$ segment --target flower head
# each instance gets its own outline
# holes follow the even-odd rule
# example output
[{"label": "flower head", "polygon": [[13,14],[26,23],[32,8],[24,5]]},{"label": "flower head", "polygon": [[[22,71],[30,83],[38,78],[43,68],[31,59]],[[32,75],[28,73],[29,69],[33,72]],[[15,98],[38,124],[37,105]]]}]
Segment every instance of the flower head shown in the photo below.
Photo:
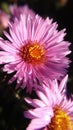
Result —
[{"label": "flower head", "polygon": [[10,19],[10,16],[6,13],[4,11],[0,10],[0,27],[1,29],[5,29],[9,26],[8,25]]},{"label": "flower head", "polygon": [[24,115],[29,118],[32,119],[32,120],[27,128],[27,130],[37,130],[35,129],[40,130],[38,129],[45,130],[73,130],[73,102],[67,100],[65,93],[66,95],[66,84],[68,75],[67,77],[66,75],[59,85],[58,84],[57,80],[50,81],[50,83],[48,87],[47,88],[47,84],[45,85],[43,85],[42,91],[38,90],[36,92],[38,96],[41,99],[35,99],[25,98],[26,102],[30,104],[34,107],[35,107],[35,109],[31,109],[25,112]]},{"label": "flower head", "polygon": [[37,88],[33,86],[36,86],[37,82],[41,83],[40,84],[45,81],[46,83],[48,80],[49,79],[55,79],[53,78],[59,79],[65,75],[66,71],[66,69],[69,65],[69,59],[65,56],[68,55],[70,53],[69,48],[70,43],[66,41],[64,41],[65,31],[65,29],[61,31],[58,32],[57,28],[57,24],[51,22],[53,21],[48,18],[45,20],[40,17],[41,16],[35,15],[33,20],[30,14],[28,16],[24,14],[23,14],[21,15],[20,16],[20,20],[16,18],[13,23],[10,23],[9,28],[10,33],[9,35],[6,31],[5,34],[5,36],[9,39],[7,40],[0,39],[0,46],[2,50],[1,52],[0,50],[0,64],[5,64],[3,70],[6,71],[8,72],[6,73],[11,73],[15,71],[16,73],[13,78],[12,80],[13,80],[17,79],[17,83],[20,84],[22,84],[23,88],[27,87],[27,91],[31,92],[33,87],[34,87],[35,90]]},{"label": "flower head", "polygon": [[21,14],[26,14],[28,16],[30,13],[33,18],[35,15],[34,11],[28,7],[28,5],[21,6],[17,6],[15,3],[14,5],[10,5],[9,8],[10,12],[15,19],[16,16],[19,20]]}]

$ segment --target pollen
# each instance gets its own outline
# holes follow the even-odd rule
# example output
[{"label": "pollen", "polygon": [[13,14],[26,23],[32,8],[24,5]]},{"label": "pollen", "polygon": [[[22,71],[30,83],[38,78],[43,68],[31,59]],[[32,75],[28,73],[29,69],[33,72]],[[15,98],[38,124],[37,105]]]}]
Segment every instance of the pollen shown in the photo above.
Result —
[{"label": "pollen", "polygon": [[65,112],[60,108],[58,107],[54,109],[54,116],[51,121],[51,122],[48,126],[48,130],[73,130],[73,122],[71,121],[71,117],[67,115],[67,112]]},{"label": "pollen", "polygon": [[41,45],[35,42],[36,43],[29,42],[31,43],[27,44],[20,49],[20,53],[19,54],[24,61],[28,63],[30,63],[34,65],[38,65],[44,62],[45,58],[45,48]]},{"label": "pollen", "polygon": [[44,49],[40,46],[36,44],[35,44],[29,47],[29,56],[30,54],[31,58],[34,58],[36,60],[41,59],[41,57],[42,57],[44,53]]}]

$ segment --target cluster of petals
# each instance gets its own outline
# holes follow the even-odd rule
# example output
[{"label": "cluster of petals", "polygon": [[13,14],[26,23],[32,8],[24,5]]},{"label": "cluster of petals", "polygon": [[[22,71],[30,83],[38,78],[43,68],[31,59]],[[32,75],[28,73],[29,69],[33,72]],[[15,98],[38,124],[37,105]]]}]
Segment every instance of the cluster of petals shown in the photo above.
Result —
[{"label": "cluster of petals", "polygon": [[0,10],[0,28],[5,29],[9,26],[8,25],[10,18],[9,14],[8,14],[2,10]]},{"label": "cluster of petals", "polygon": [[32,18],[33,17],[35,16],[35,12],[28,7],[28,5],[20,6],[19,6],[15,4],[14,5],[10,5],[9,8],[11,15],[15,18],[16,16],[19,20],[21,14],[25,14],[27,17],[30,13]]},{"label": "cluster of petals", "polygon": [[[69,102],[66,97],[66,86],[68,75],[66,75],[62,80],[59,85],[57,81],[57,80],[50,81],[48,85],[46,83],[44,86],[44,83],[41,90],[37,90],[36,92],[39,98],[40,99],[35,99],[25,98],[25,100],[26,102],[34,107],[34,109],[31,109],[25,112],[24,113],[25,117],[30,118],[28,119],[32,119],[26,130],[49,130],[47,126],[49,126],[50,122],[51,124],[51,119],[53,118],[54,114],[54,109],[56,106],[60,107],[65,113],[67,110],[67,116],[69,116],[70,117],[72,122],[73,122],[73,103],[70,99]],[[72,130],[71,128],[70,130]],[[73,129],[73,126],[72,127]]]},{"label": "cluster of petals", "polygon": [[[0,64],[4,64],[3,70],[7,72],[8,74],[14,72],[16,72],[12,79],[10,80],[11,82],[17,79],[17,83],[18,85],[22,84],[22,86],[23,90],[26,86],[28,92],[31,92],[33,87],[33,89],[37,89],[37,86],[36,88],[38,81],[41,85],[44,81],[47,82],[49,78],[50,79],[55,79],[55,78],[59,80],[67,73],[67,69],[69,66],[70,61],[69,60],[66,56],[71,52],[69,49],[69,45],[71,44],[67,41],[64,41],[64,37],[66,34],[64,29],[60,31],[57,30],[57,28],[58,24],[56,22],[52,22],[53,20],[48,18],[48,16],[45,20],[41,17],[35,14],[33,19],[31,12],[27,16],[26,13],[21,13],[19,20],[17,17],[14,20],[14,22],[10,22],[9,25],[9,33],[5,32],[4,33],[7,39],[5,40],[1,38],[0,39],[0,49],[1,47],[0,56]],[[29,51],[30,49],[30,53]]]}]

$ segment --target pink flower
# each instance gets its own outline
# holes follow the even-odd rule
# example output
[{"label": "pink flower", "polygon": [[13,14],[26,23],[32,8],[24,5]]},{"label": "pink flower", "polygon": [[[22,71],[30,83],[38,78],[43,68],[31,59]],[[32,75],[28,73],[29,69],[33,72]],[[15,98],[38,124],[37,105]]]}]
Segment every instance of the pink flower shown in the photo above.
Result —
[{"label": "pink flower", "polygon": [[9,19],[10,21],[10,16],[6,13],[4,11],[0,10],[0,28],[5,29],[8,27]]},{"label": "pink flower", "polygon": [[17,6],[15,3],[14,5],[10,5],[9,8],[11,13],[13,17],[17,17],[19,19],[21,14],[26,14],[28,16],[30,13],[33,18],[35,15],[34,11],[29,8],[28,5],[21,6]]},{"label": "pink flower", "polygon": [[50,81],[49,86],[47,84],[42,86],[42,91],[37,90],[36,92],[39,98],[40,99],[35,99],[25,98],[26,102],[30,104],[35,108],[33,109],[31,109],[25,112],[24,111],[24,116],[28,118],[32,119],[30,123],[26,129],[27,130],[37,130],[35,129],[40,130],[40,129],[43,130],[73,130],[73,103],[70,99],[69,102],[66,97],[66,84],[68,75],[67,77],[66,75],[59,85],[58,84],[57,80]]},{"label": "pink flower", "polygon": [[57,23],[53,23],[51,22],[53,21],[48,18],[45,20],[40,17],[41,16],[35,15],[34,20],[31,16],[31,14],[28,15],[28,16],[24,14],[21,15],[20,16],[20,20],[16,18],[14,22],[15,23],[10,23],[9,27],[9,31],[10,33],[5,32],[5,36],[9,39],[7,40],[0,39],[0,46],[2,50],[1,52],[0,50],[0,64],[5,64],[3,70],[6,71],[8,72],[6,73],[11,73],[15,71],[16,73],[13,78],[12,81],[16,79],[18,84],[22,84],[22,88],[23,88],[27,87],[27,91],[31,92],[32,90],[32,88],[37,89],[37,83],[39,82],[40,84],[49,80],[47,79],[52,79],[56,78],[57,79],[61,79],[66,73],[66,68],[68,68],[70,60],[66,57],[71,51],[69,51],[69,47],[70,43],[66,41],[64,41],[64,37],[66,33],[64,33],[65,31],[65,29],[61,31],[58,32],[57,27],[58,26]]}]

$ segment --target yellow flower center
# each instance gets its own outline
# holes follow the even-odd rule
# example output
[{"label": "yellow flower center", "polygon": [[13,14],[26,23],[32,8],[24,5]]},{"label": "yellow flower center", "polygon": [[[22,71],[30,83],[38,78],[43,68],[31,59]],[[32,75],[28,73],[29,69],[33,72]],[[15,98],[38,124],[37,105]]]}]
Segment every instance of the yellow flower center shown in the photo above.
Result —
[{"label": "yellow flower center", "polygon": [[48,130],[73,130],[73,121],[71,121],[71,117],[67,115],[67,113],[62,110],[62,109],[58,107],[54,109],[54,116],[51,121],[51,122],[48,126]]},{"label": "yellow flower center", "polygon": [[19,54],[24,61],[30,63],[32,63],[34,65],[40,65],[38,64],[43,63],[45,55],[44,56],[45,52],[45,48],[39,44],[38,43],[34,43],[30,42],[31,43],[24,46],[20,49],[20,53]]},{"label": "yellow flower center", "polygon": [[34,58],[36,60],[41,59],[42,55],[43,57],[44,52],[43,48],[40,46],[36,44],[35,44],[29,47],[29,56],[30,54],[31,58]]}]

